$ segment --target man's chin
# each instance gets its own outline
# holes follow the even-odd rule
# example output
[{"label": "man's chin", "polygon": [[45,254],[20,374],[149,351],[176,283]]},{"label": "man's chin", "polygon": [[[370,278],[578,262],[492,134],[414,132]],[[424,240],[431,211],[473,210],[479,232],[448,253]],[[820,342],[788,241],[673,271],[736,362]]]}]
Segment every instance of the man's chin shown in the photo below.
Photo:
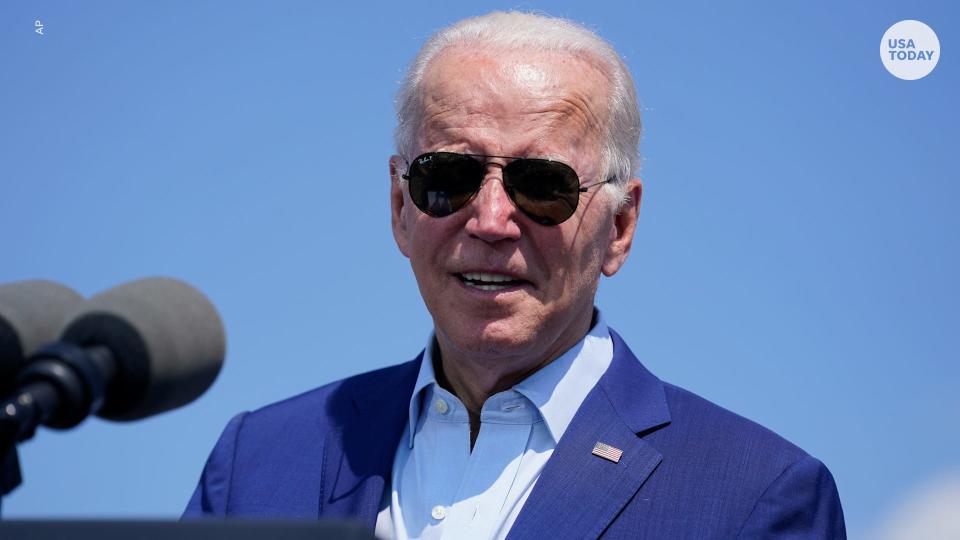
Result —
[{"label": "man's chin", "polygon": [[522,356],[531,350],[536,334],[531,332],[526,328],[517,328],[507,320],[489,321],[482,325],[468,326],[461,329],[437,329],[444,333],[445,339],[441,340],[441,349],[449,347],[454,354],[482,358],[504,358]]}]

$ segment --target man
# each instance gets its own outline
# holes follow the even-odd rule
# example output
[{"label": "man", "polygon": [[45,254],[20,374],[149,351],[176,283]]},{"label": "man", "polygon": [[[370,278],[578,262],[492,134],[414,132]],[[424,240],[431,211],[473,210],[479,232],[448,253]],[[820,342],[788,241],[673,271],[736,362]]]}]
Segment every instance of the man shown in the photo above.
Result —
[{"label": "man", "polygon": [[632,80],[615,51],[591,32],[566,21],[517,13],[496,13],[460,22],[430,39],[412,65],[398,98],[398,154],[390,159],[392,224],[397,246],[410,260],[422,297],[434,320],[434,336],[416,360],[332,384],[232,420],[211,455],[186,515],[354,518],[393,538],[843,538],[845,526],[833,477],[821,463],[769,431],[650,375],[592,306],[601,274],[613,276],[627,260],[638,215],[642,184],[635,177],[640,121]]}]

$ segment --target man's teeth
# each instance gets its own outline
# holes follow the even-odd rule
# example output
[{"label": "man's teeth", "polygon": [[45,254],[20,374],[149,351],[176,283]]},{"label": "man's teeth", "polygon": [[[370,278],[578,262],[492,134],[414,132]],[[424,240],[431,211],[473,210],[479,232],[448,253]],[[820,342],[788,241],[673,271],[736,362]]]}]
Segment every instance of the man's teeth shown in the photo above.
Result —
[{"label": "man's teeth", "polygon": [[460,275],[463,282],[467,285],[471,287],[486,291],[493,291],[506,289],[516,284],[517,280],[505,275],[481,272],[467,272]]},{"label": "man's teeth", "polygon": [[471,281],[486,282],[491,282],[496,283],[501,282],[514,281],[513,278],[504,275],[480,272],[469,272],[462,274],[464,278]]},{"label": "man's teeth", "polygon": [[510,286],[508,285],[480,284],[469,282],[465,282],[466,285],[475,288],[485,291],[493,291],[506,289]]}]

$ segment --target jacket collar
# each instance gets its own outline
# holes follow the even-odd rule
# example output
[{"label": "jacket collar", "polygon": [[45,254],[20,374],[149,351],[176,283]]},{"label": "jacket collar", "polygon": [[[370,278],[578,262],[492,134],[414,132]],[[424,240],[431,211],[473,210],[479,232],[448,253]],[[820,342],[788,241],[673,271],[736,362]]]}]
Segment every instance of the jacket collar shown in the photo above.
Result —
[{"label": "jacket collar", "polygon": [[[544,538],[557,537],[598,538],[660,463],[662,456],[657,450],[637,435],[660,428],[671,421],[662,382],[643,367],[619,336],[611,330],[614,346],[614,357],[610,367],[587,397],[544,468],[534,488],[510,530],[508,538]],[[592,453],[598,442],[623,452],[616,461],[609,460]]]},{"label": "jacket collar", "polygon": [[608,371],[599,381],[599,385],[606,393],[610,402],[628,428],[637,435],[664,426],[670,422],[670,414],[662,381],[645,368],[615,330],[609,329],[614,345],[614,359]]}]

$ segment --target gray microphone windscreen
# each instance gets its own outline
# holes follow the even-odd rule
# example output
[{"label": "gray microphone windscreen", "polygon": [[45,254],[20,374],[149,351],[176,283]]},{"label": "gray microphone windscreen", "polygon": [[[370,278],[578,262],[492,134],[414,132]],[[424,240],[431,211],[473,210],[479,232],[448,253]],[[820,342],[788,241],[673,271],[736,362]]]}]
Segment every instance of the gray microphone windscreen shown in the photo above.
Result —
[{"label": "gray microphone windscreen", "polygon": [[66,316],[83,302],[83,297],[72,289],[54,282],[42,280],[30,280],[0,285],[0,390],[5,394],[11,391],[16,375],[27,357],[39,347],[55,340],[61,329]]},{"label": "gray microphone windscreen", "polygon": [[61,340],[85,346],[103,346],[110,350],[116,362],[116,373],[107,389],[106,398],[97,415],[112,420],[135,420],[163,412],[186,404],[200,396],[213,382],[221,369],[226,349],[224,328],[216,309],[202,293],[184,282],[168,278],[147,278],[118,286],[91,297],[68,322],[61,336]]}]

